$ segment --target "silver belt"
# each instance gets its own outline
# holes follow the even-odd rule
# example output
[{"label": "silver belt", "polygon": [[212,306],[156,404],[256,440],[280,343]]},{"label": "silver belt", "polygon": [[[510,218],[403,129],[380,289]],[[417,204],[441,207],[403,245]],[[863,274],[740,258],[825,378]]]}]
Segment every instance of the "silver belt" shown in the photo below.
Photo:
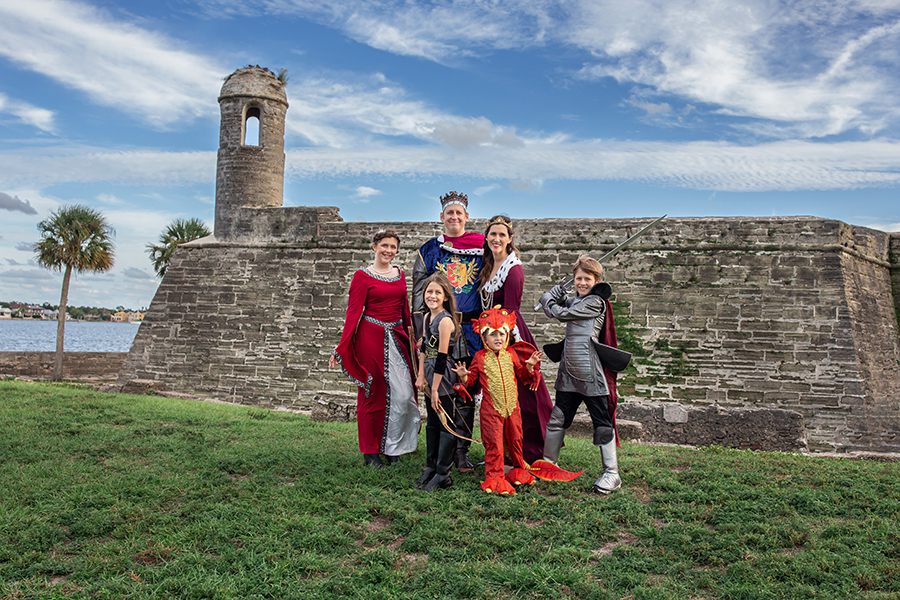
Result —
[{"label": "silver belt", "polygon": [[386,329],[396,327],[402,325],[402,319],[394,322],[385,322],[374,318],[367,315],[363,315],[362,318],[367,321],[382,327]]}]

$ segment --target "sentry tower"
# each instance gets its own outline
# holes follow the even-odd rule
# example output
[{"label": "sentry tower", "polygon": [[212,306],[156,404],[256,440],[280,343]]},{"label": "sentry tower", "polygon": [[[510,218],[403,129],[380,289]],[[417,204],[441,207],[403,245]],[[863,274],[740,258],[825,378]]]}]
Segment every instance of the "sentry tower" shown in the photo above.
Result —
[{"label": "sentry tower", "polygon": [[[256,66],[250,66],[234,72],[226,79],[218,99],[221,113],[220,138],[217,165],[215,223],[215,237],[220,241],[242,236],[235,226],[240,208],[282,207],[283,202],[284,172],[285,157],[284,150],[285,117],[288,105],[284,83],[267,69]],[[258,124],[258,139],[254,134],[257,129]]]}]

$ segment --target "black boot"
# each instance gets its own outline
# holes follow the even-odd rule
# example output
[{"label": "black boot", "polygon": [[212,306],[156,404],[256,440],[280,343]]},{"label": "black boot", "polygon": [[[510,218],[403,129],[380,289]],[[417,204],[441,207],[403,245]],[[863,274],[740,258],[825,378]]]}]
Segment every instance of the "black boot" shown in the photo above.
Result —
[{"label": "black boot", "polygon": [[[456,417],[454,421],[455,430],[459,433],[471,438],[474,427],[474,422],[475,410],[474,406],[463,406],[458,404],[456,407]],[[473,473],[475,469],[468,456],[468,452],[471,442],[461,439],[457,439],[456,454],[456,458],[455,463],[460,473]]]},{"label": "black boot", "polygon": [[391,465],[399,462],[400,460],[400,456],[384,455],[387,460],[389,465]]},{"label": "black boot", "polygon": [[426,464],[425,469],[420,477],[416,480],[415,485],[420,487],[427,483],[436,472],[441,431],[438,427],[426,426]]},{"label": "black boot", "polygon": [[435,473],[431,478],[421,489],[430,492],[440,488],[445,489],[452,486],[452,481],[450,474],[453,462],[453,458],[456,448],[456,438],[451,434],[445,431],[440,431],[440,442],[438,452],[436,469]]},{"label": "black boot", "polygon": [[455,462],[458,469],[461,474],[473,473],[475,469],[467,454],[469,445],[471,445],[467,442],[462,440],[458,440],[456,452],[456,458]]},{"label": "black boot", "polygon": [[382,467],[383,464],[378,453],[373,454],[364,454],[364,460],[366,466],[370,466],[377,469]]}]

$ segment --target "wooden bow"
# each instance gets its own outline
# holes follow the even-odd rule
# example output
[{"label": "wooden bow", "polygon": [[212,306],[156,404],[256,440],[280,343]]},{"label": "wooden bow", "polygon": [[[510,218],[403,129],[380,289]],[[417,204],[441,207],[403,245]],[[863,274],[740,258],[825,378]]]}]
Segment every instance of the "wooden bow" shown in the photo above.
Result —
[{"label": "wooden bow", "polygon": [[439,405],[437,413],[439,419],[445,430],[457,438],[467,441],[483,445],[482,441],[464,436],[458,433],[451,428],[448,423],[449,417],[443,407]]}]

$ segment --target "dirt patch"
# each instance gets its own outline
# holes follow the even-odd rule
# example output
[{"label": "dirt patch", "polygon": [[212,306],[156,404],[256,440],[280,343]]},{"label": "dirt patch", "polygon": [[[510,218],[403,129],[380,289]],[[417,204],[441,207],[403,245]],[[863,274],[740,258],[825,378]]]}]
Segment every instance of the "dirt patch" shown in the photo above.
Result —
[{"label": "dirt patch", "polygon": [[391,527],[392,521],[386,518],[382,517],[377,517],[373,519],[373,520],[366,524],[366,531],[371,532],[382,531]]},{"label": "dirt patch", "polygon": [[173,549],[162,546],[152,540],[148,542],[148,549],[140,552],[138,554],[131,556],[131,560],[137,564],[150,565],[158,565],[163,563],[172,554]]},{"label": "dirt patch", "polygon": [[388,546],[392,551],[396,551],[402,544],[405,540],[405,536],[401,536],[395,540],[390,544]]},{"label": "dirt patch", "polygon": [[402,560],[407,563],[414,566],[423,566],[427,564],[428,560],[428,556],[424,554],[416,554],[413,553],[409,554],[405,554],[402,556]]},{"label": "dirt patch", "polygon": [[650,488],[645,482],[639,481],[628,485],[627,490],[633,494],[640,504],[645,505],[650,504]]},{"label": "dirt patch", "polygon": [[600,548],[592,551],[592,555],[596,558],[600,558],[612,554],[615,548],[621,545],[631,545],[636,543],[638,539],[635,535],[626,532],[620,534],[617,540],[605,544]]}]

